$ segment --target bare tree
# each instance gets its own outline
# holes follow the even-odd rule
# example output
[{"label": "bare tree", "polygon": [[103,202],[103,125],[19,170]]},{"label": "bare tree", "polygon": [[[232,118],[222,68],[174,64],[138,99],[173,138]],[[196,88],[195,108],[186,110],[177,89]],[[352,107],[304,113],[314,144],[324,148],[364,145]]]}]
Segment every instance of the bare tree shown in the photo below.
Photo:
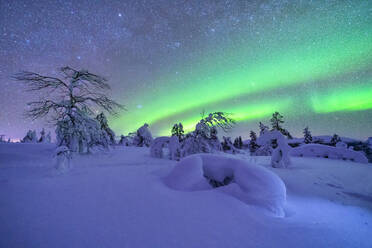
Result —
[{"label": "bare tree", "polygon": [[107,96],[107,92],[110,88],[105,78],[91,73],[86,70],[76,70],[67,66],[60,69],[61,77],[53,77],[41,75],[37,73],[25,71],[15,74],[14,79],[23,83],[27,86],[27,90],[33,92],[40,92],[45,94],[41,100],[28,103],[29,109],[25,115],[33,119],[37,119],[48,116],[52,117],[53,124],[57,126],[57,140],[60,138],[58,145],[65,145],[74,150],[82,151],[82,148],[76,149],[76,143],[80,144],[84,143],[84,146],[88,148],[94,144],[103,142],[105,134],[99,133],[97,121],[92,117],[96,110],[101,109],[105,110],[111,114],[117,114],[116,109],[121,109],[124,107]]},{"label": "bare tree", "polygon": [[45,116],[49,114],[55,114],[57,121],[67,115],[73,120],[72,112],[78,110],[85,110],[90,114],[94,113],[93,108],[96,107],[101,108],[112,114],[116,114],[116,108],[123,108],[122,105],[109,98],[105,92],[110,89],[106,79],[103,77],[96,75],[85,70],[76,70],[67,66],[60,69],[62,77],[60,78],[41,75],[37,73],[25,71],[15,74],[14,79],[24,83],[27,87],[29,91],[35,91],[40,92],[42,91],[47,94],[43,100],[35,101],[27,103],[30,108],[26,113],[27,116],[33,119],[37,119]]}]

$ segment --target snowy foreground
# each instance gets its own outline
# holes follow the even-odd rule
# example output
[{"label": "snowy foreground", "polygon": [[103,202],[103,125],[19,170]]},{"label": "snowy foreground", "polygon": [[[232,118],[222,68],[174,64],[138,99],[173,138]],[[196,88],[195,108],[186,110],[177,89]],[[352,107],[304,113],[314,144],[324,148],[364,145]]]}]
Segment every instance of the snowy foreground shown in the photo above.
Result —
[{"label": "snowy foreground", "polygon": [[[260,206],[251,203],[250,198],[235,197],[228,192],[232,184],[217,188],[205,186],[196,189],[180,190],[171,187],[183,182],[168,177],[175,173],[175,161],[151,158],[147,148],[125,147],[118,147],[108,152],[87,156],[80,156],[73,159],[74,168],[65,174],[58,174],[54,168],[53,146],[42,144],[0,144],[0,247],[70,248],[97,247],[178,247],[192,248],[197,247],[271,247],[372,247],[372,165],[346,161],[317,158],[292,158],[292,165],[287,169],[275,169],[270,167],[270,157],[250,157],[244,154],[223,156],[242,159],[254,166],[265,167],[273,173],[267,172],[269,177],[278,178],[278,182],[283,181],[286,187],[287,201],[284,207],[284,217],[276,217]],[[261,188],[251,196],[260,198]],[[240,180],[242,187],[253,183]],[[251,179],[256,182],[261,183],[256,177]]]}]

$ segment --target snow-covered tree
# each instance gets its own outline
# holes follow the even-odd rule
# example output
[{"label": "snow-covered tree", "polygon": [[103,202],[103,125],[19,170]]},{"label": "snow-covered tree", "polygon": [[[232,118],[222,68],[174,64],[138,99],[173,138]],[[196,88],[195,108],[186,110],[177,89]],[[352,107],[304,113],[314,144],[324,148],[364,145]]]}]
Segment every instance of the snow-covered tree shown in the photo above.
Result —
[{"label": "snow-covered tree", "polygon": [[244,148],[243,147],[243,142],[241,136],[237,137],[236,137],[233,144],[235,148],[240,149]]},{"label": "snow-covered tree", "polygon": [[177,136],[180,142],[181,141],[182,141],[184,137],[184,132],[182,123],[180,123],[176,124],[178,123],[174,124],[171,131],[172,135],[173,136]]},{"label": "snow-covered tree", "polygon": [[276,130],[280,132],[285,136],[286,136],[290,139],[292,139],[292,137],[288,130],[285,129],[280,125],[284,123],[283,116],[278,112],[274,112],[271,119],[270,120],[272,127],[271,131]]},{"label": "snow-covered tree", "polygon": [[5,138],[4,140],[5,135],[0,135],[0,143],[1,143],[5,142]]},{"label": "snow-covered tree", "polygon": [[254,131],[250,131],[250,138],[249,149],[251,154],[253,154],[259,147],[259,145],[257,143],[257,136],[255,132]]},{"label": "snow-covered tree", "polygon": [[51,143],[51,132],[49,131],[46,137],[46,143]]},{"label": "snow-covered tree", "polygon": [[259,122],[260,135],[261,135],[267,130],[269,130],[269,127],[265,125],[261,122]]},{"label": "snow-covered tree", "polygon": [[279,168],[286,168],[291,163],[289,154],[290,152],[291,147],[288,145],[287,140],[281,132],[277,130],[272,130],[274,131],[267,131],[263,133],[264,134],[259,136],[258,143],[259,145],[263,146],[266,144],[271,144],[272,141],[275,140],[277,144],[277,146],[272,152],[271,163],[272,167]]},{"label": "snow-covered tree", "polygon": [[90,153],[92,148],[95,146],[103,147],[104,148],[108,148],[110,143],[110,139],[104,130],[102,130],[99,123],[95,118],[91,118],[88,114],[83,111],[78,111],[72,114],[74,122],[72,123],[69,117],[63,120],[57,122],[56,134],[57,138],[57,145],[63,145],[69,148],[69,150],[73,152],[86,153]]},{"label": "snow-covered tree", "polygon": [[131,141],[128,136],[121,135],[120,139],[118,143],[120,145],[129,146],[131,145]]},{"label": "snow-covered tree", "polygon": [[31,131],[33,130],[29,130],[26,135],[21,141],[23,143],[37,143],[38,139],[37,138],[36,132],[35,130]]},{"label": "snow-covered tree", "polygon": [[106,91],[110,89],[106,79],[85,70],[76,70],[67,66],[60,69],[61,77],[54,77],[41,75],[33,72],[20,72],[13,77],[17,80],[25,83],[29,90],[46,93],[39,101],[35,101],[28,103],[30,109],[25,114],[32,119],[36,119],[51,115],[53,121],[56,126],[57,144],[59,146],[65,145],[70,151],[87,152],[92,145],[103,144],[106,146],[108,138],[106,133],[101,131],[100,125],[93,115],[96,109],[100,108],[111,114],[115,114],[115,108],[122,108],[122,106],[108,97]]},{"label": "snow-covered tree", "polygon": [[230,153],[236,154],[234,153],[239,153],[239,152],[235,147],[232,142],[230,137],[227,137],[223,136],[223,142],[221,143],[223,151]]},{"label": "snow-covered tree", "polygon": [[226,132],[232,128],[235,123],[235,121],[229,117],[228,113],[220,112],[213,112],[202,118],[197,124],[194,131],[186,135],[181,145],[183,152],[185,156],[192,154],[199,153],[209,153],[215,151],[222,150],[221,144],[217,136],[218,133],[217,128],[221,128],[222,130]]},{"label": "snow-covered tree", "polygon": [[159,158],[163,158],[164,157],[163,148],[166,147],[169,142],[170,139],[171,138],[163,136],[165,137],[158,137],[153,140],[150,147],[150,155],[153,157]]},{"label": "snow-covered tree", "polygon": [[312,143],[312,136],[310,131],[309,131],[308,127],[305,127],[304,131],[303,129],[304,139],[304,143],[307,144]]},{"label": "snow-covered tree", "polygon": [[330,141],[330,145],[333,146],[337,146],[335,145],[339,142],[341,142],[341,138],[336,134],[334,134],[331,139]]},{"label": "snow-covered tree", "polygon": [[133,140],[133,144],[136,146],[142,147],[145,146],[149,147],[150,146],[153,139],[152,135],[148,127],[150,126],[146,123],[138,129],[136,133],[136,135]]},{"label": "snow-covered tree", "polygon": [[109,127],[107,119],[103,112],[98,115],[97,115],[96,119],[97,119],[100,125],[101,130],[103,130],[108,136],[110,140],[110,144],[114,145],[116,143],[115,138],[115,134],[113,130]]},{"label": "snow-covered tree", "polygon": [[55,163],[55,167],[60,173],[64,173],[68,171],[72,167],[71,162],[71,154],[69,149],[65,146],[60,146],[56,148],[55,153],[55,157],[56,161]]},{"label": "snow-covered tree", "polygon": [[40,143],[46,143],[46,135],[45,130],[43,127],[40,133],[40,137],[38,141]]}]

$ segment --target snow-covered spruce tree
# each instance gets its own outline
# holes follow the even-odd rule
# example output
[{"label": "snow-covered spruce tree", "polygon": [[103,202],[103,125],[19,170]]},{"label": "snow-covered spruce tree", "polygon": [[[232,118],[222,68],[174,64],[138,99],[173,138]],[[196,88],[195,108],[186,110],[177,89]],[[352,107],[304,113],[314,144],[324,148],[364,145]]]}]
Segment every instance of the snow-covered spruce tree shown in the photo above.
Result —
[{"label": "snow-covered spruce tree", "polygon": [[236,154],[234,153],[239,153],[239,150],[236,149],[232,142],[230,137],[227,137],[223,136],[223,142],[221,143],[223,151],[229,153]]},{"label": "snow-covered spruce tree", "polygon": [[37,138],[36,132],[35,130],[31,131],[33,130],[29,130],[26,135],[21,141],[23,143],[37,143],[38,139]]},{"label": "snow-covered spruce tree", "polygon": [[46,137],[46,143],[51,143],[51,132],[49,131]]},{"label": "snow-covered spruce tree", "polygon": [[121,135],[120,138],[119,142],[118,143],[119,145],[130,146],[131,144],[131,142],[129,138],[128,137],[128,136]]},{"label": "snow-covered spruce tree", "polygon": [[43,127],[42,130],[40,133],[40,137],[38,141],[40,143],[46,143],[46,135],[45,130]]},{"label": "snow-covered spruce tree", "polygon": [[269,130],[269,127],[265,125],[261,122],[259,122],[260,135],[261,135],[267,130]]},{"label": "snow-covered spruce tree", "polygon": [[217,128],[221,128],[222,130],[226,132],[232,128],[235,123],[235,121],[229,117],[228,113],[220,112],[213,112],[215,113],[210,113],[207,117],[203,117],[197,124],[194,131],[186,135],[186,136],[182,144],[183,155],[186,156],[191,154],[200,153],[209,153],[218,150],[222,150],[221,144],[217,136]]},{"label": "snow-covered spruce tree", "polygon": [[184,136],[184,132],[182,123],[178,123],[177,125],[177,123],[173,125],[171,132],[172,136],[177,136],[180,142],[183,140]]},{"label": "snow-covered spruce tree", "polygon": [[243,147],[243,142],[241,136],[240,136],[236,138],[235,137],[234,144],[233,142],[234,147],[238,149],[242,149]]},{"label": "snow-covered spruce tree", "polygon": [[27,86],[29,91],[35,91],[46,94],[38,101],[34,101],[27,104],[31,108],[25,113],[29,118],[36,119],[51,116],[53,122],[56,126],[57,146],[66,146],[70,151],[82,153],[89,152],[92,147],[98,145],[106,147],[110,143],[106,133],[101,130],[99,122],[93,117],[94,111],[100,108],[111,114],[116,114],[115,110],[123,106],[108,97],[106,91],[110,89],[106,79],[100,76],[91,73],[85,70],[76,70],[67,66],[59,69],[61,77],[53,77],[41,75],[37,73],[24,71],[14,75],[14,79],[23,83]]},{"label": "snow-covered spruce tree", "polygon": [[334,134],[331,139],[330,141],[330,145],[333,146],[337,146],[335,145],[339,142],[341,142],[341,138],[336,134]]},{"label": "snow-covered spruce tree", "polygon": [[270,120],[272,127],[271,131],[276,130],[280,132],[285,136],[286,136],[290,139],[292,139],[293,138],[289,132],[289,131],[285,129],[280,125],[284,123],[283,116],[278,112],[274,112],[271,119]]},{"label": "snow-covered spruce tree", "polygon": [[304,143],[307,144],[312,143],[312,136],[310,131],[309,131],[308,127],[305,127],[304,131],[303,129],[304,139]]},{"label": "snow-covered spruce tree", "polygon": [[115,138],[115,134],[113,130],[109,127],[107,119],[103,112],[99,114],[96,118],[100,125],[101,130],[105,132],[109,138],[111,146],[116,144]]},{"label": "snow-covered spruce tree", "polygon": [[249,149],[251,154],[253,154],[259,147],[259,145],[257,143],[257,136],[255,132],[254,131],[250,131],[250,138]]},{"label": "snow-covered spruce tree", "polygon": [[133,140],[133,145],[140,147],[147,146],[148,148],[153,140],[153,139],[152,135],[148,127],[150,126],[146,123],[138,129],[136,133],[136,135]]}]

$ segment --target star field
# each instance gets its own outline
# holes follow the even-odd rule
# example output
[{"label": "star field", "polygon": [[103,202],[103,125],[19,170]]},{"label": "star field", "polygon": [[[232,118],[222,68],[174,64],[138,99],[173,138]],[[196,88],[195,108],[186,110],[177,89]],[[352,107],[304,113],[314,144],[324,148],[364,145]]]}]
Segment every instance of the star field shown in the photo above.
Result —
[{"label": "star field", "polygon": [[111,85],[113,98],[126,106],[128,110],[115,117],[110,118],[110,123],[118,135],[132,132],[146,121],[155,135],[167,135],[173,123],[181,121],[191,130],[199,118],[202,111],[228,111],[239,122],[232,134],[247,137],[250,129],[257,130],[258,121],[267,122],[272,112],[279,111],[286,117],[285,125],[294,135],[301,136],[302,130],[307,125],[314,134],[337,134],[358,138],[371,137],[372,107],[372,4],[368,1],[196,1],[173,0],[101,1],[10,1],[0,0],[0,133],[12,138],[22,138],[28,129],[40,129],[47,124],[43,120],[32,122],[22,116],[27,102],[44,96],[25,92],[23,86],[11,80],[11,75],[21,70],[27,70],[54,76],[57,68],[67,65],[77,68],[84,68],[108,78]]}]

